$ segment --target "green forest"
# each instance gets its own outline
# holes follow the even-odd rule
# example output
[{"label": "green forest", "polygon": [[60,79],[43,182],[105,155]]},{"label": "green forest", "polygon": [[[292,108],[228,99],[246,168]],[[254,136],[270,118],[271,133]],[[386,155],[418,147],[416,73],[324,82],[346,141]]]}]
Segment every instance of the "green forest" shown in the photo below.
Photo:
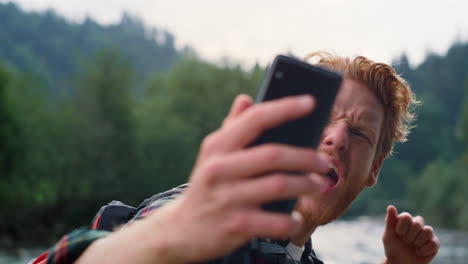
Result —
[{"label": "green forest", "polygon": [[[146,27],[137,17],[125,14],[119,23],[103,26],[89,18],[80,23],[70,22],[50,10],[42,13],[26,12],[13,4],[0,4],[0,245],[50,243],[74,228],[89,225],[94,215],[103,204],[115,199],[136,206],[146,197],[187,181],[202,138],[219,126],[235,95],[242,93],[254,95],[263,77],[264,69],[257,65],[248,69],[236,63],[214,64],[201,59],[191,47],[176,49],[174,35],[162,29]],[[377,185],[364,193],[344,217],[384,214],[386,206],[391,203],[412,213],[424,215],[428,222],[436,226],[468,230],[468,89],[468,43],[455,42],[445,55],[429,54],[419,66],[412,67],[404,54],[394,59],[393,65],[412,86],[422,104],[417,110],[418,120],[408,142],[396,146],[394,155],[385,162]]]}]

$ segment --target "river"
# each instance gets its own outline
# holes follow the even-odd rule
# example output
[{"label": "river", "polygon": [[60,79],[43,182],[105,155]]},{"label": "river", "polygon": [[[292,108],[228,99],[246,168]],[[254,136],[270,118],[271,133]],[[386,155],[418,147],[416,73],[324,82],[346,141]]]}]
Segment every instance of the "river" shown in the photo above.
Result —
[{"label": "river", "polygon": [[[327,264],[371,264],[380,263],[383,258],[383,247],[381,241],[381,236],[384,229],[384,222],[383,218],[368,217],[361,217],[356,219],[348,221],[337,221],[321,228],[316,231],[313,237],[314,248],[321,258]],[[436,231],[441,241],[441,248],[438,255],[433,262],[435,264],[468,264],[468,232],[463,232],[436,228]],[[14,252],[8,252],[0,251],[0,264],[14,264],[25,263],[31,258],[40,254],[43,249],[19,249]]]},{"label": "river", "polygon": [[[349,221],[336,221],[318,229],[313,236],[313,247],[326,264],[360,264],[381,263],[384,252],[383,246],[381,239],[384,229],[384,219],[372,217],[362,217]],[[435,228],[436,233],[441,241],[441,247],[438,254],[432,264],[468,264],[468,233],[458,231]]]}]

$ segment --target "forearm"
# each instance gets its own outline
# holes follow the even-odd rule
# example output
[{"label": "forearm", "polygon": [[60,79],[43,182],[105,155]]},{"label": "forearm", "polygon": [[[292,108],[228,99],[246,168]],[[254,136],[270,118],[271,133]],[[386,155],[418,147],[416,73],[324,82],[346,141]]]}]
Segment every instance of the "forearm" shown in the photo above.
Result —
[{"label": "forearm", "polygon": [[154,264],[163,263],[175,263],[173,264],[183,263],[183,259],[180,255],[180,247],[176,246],[173,235],[168,234],[168,230],[158,221],[157,217],[149,217],[135,222],[129,226],[121,229],[104,238],[97,240],[87,248],[77,261],[78,264],[87,263],[137,263],[141,264],[150,263]]}]

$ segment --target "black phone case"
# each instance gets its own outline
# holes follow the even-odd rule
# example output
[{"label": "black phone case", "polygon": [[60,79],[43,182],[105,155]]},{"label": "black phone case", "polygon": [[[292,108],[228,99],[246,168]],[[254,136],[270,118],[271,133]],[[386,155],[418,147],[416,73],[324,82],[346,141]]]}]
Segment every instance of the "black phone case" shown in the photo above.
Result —
[{"label": "black phone case", "polygon": [[[267,143],[276,143],[294,145],[294,146],[316,148],[319,144],[322,132],[328,121],[329,115],[342,80],[341,76],[334,72],[317,67],[296,59],[278,54],[266,75],[258,94],[257,99],[257,103],[278,99],[282,97],[296,95],[309,94],[315,97],[316,101],[316,106],[314,110],[311,114],[299,119],[290,121],[267,131],[258,138],[251,146]],[[276,212],[291,213],[295,206],[297,199],[277,201],[263,205],[264,210]]]}]

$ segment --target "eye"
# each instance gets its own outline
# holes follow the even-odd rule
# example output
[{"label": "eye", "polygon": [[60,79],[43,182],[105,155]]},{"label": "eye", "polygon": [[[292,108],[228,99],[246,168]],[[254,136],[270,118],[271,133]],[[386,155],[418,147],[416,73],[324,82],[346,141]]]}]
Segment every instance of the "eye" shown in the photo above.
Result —
[{"label": "eye", "polygon": [[370,140],[367,135],[363,132],[356,128],[350,128],[351,133],[368,142],[371,143]]}]

